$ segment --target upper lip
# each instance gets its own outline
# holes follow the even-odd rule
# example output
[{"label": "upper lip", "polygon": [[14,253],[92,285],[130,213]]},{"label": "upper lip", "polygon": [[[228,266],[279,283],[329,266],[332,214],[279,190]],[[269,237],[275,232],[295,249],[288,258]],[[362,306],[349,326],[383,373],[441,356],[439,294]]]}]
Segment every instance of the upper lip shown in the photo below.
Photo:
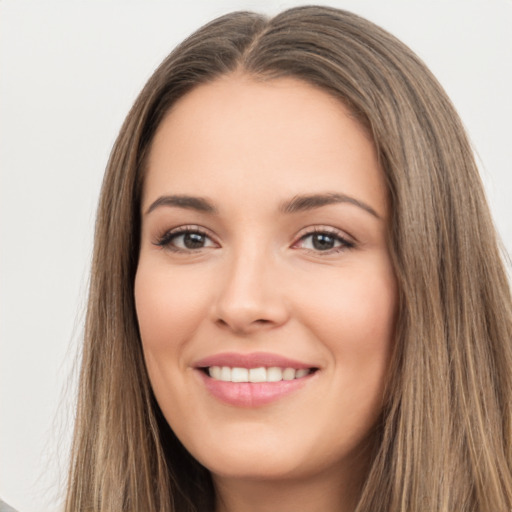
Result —
[{"label": "upper lip", "polygon": [[205,368],[213,366],[221,366],[245,368],[249,369],[261,367],[275,367],[301,369],[306,369],[315,368],[317,366],[299,361],[273,353],[259,352],[243,354],[245,353],[226,352],[212,355],[201,359],[194,363],[194,367],[199,368]]}]

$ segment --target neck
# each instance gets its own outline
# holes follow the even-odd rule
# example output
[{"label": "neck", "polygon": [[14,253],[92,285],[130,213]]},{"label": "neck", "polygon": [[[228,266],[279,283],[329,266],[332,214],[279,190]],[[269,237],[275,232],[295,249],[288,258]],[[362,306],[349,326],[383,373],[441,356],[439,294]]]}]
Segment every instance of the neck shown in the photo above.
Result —
[{"label": "neck", "polygon": [[217,499],[216,512],[274,512],[278,510],[282,512],[316,512],[320,510],[324,512],[354,512],[359,497],[362,478],[362,472],[357,468],[352,468],[352,472],[341,473],[321,474],[312,477],[291,480],[283,479],[278,481],[261,479],[249,479],[213,476]]}]

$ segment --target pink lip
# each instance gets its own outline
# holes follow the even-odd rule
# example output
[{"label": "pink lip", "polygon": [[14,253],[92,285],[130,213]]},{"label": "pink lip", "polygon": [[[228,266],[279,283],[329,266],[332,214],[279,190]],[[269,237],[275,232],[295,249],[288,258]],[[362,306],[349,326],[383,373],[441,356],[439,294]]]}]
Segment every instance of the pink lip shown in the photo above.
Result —
[{"label": "pink lip", "polygon": [[287,358],[276,354],[260,352],[246,354],[238,353],[221,353],[204,358],[194,363],[194,367],[199,368],[204,368],[214,366],[224,366],[245,368],[272,367],[303,369],[313,368],[316,366]]},{"label": "pink lip", "polygon": [[254,353],[250,354],[230,353],[223,353],[207,357],[198,361],[194,365],[196,369],[196,373],[208,391],[216,398],[225,403],[238,407],[257,407],[272,403],[302,388],[315,376],[317,372],[311,373],[304,377],[288,381],[253,383],[235,383],[216,380],[208,376],[202,369],[212,366],[225,366],[245,368],[272,367],[303,369],[315,368],[315,366],[297,361],[274,354],[268,353]]}]

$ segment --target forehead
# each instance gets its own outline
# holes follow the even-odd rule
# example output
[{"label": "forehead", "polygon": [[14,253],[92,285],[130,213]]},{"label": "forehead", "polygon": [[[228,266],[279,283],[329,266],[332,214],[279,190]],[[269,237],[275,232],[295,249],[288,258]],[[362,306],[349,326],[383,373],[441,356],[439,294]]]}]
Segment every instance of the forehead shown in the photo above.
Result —
[{"label": "forehead", "polygon": [[164,118],[155,135],[148,160],[143,202],[147,203],[158,194],[166,193],[221,197],[225,199],[236,196],[241,201],[250,201],[251,197],[264,195],[269,202],[297,194],[332,191],[359,196],[363,194],[384,214],[386,207],[386,190],[375,147],[365,128],[353,117],[345,105],[326,92],[296,79],[286,78],[262,82],[246,76],[225,76],[212,83],[199,86],[178,101]]}]

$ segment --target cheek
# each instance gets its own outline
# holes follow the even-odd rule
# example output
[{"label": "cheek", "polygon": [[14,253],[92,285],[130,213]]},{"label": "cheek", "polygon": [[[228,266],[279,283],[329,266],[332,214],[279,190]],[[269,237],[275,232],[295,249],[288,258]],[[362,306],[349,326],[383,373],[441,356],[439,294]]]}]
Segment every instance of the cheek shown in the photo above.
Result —
[{"label": "cheek", "polygon": [[383,338],[387,338],[394,325],[397,295],[396,284],[392,269],[387,265],[369,263],[366,269],[348,269],[340,271],[339,277],[321,281],[307,288],[309,297],[307,310],[311,319],[319,319],[318,324],[323,326],[330,331],[337,331],[340,336],[344,335],[362,340],[366,340],[372,344]]},{"label": "cheek", "polygon": [[192,339],[202,319],[207,313],[207,301],[204,286],[201,286],[202,277],[195,278],[182,269],[172,269],[167,265],[141,258],[136,276],[134,289],[136,310],[146,366],[152,387],[158,402],[170,424],[173,419],[173,411],[186,409],[186,405],[193,399],[185,381],[187,370],[185,354],[188,340]]},{"label": "cheek", "polygon": [[181,340],[190,337],[198,325],[198,319],[205,317],[207,301],[204,286],[201,286],[202,278],[198,276],[193,277],[180,270],[159,269],[158,263],[150,265],[140,262],[135,281],[135,300],[137,316],[144,350],[175,351]]},{"label": "cheek", "polygon": [[364,373],[368,379],[382,378],[388,365],[395,327],[397,290],[394,275],[388,264],[370,264],[366,273],[364,268],[354,271],[348,271],[337,279],[326,280],[320,283],[308,287],[308,294],[302,301],[306,307],[302,309],[303,321],[328,348],[336,365],[344,368],[343,375],[356,377]]}]

